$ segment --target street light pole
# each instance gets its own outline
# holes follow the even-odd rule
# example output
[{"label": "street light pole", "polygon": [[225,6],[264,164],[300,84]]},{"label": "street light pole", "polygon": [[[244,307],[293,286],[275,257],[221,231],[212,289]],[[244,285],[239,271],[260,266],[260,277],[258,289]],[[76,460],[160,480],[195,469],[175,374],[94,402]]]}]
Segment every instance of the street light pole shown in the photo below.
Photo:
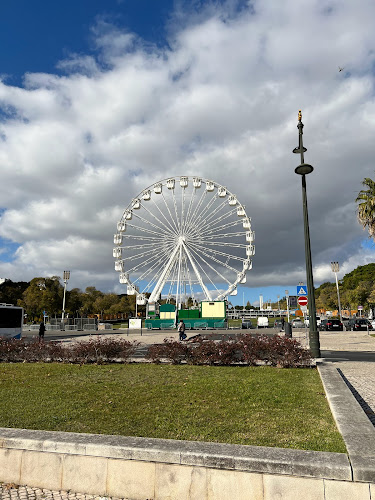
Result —
[{"label": "street light pole", "polygon": [[331,267],[332,271],[335,275],[337,292],[338,301],[339,315],[341,323],[342,323],[342,315],[340,299],[339,288],[337,273],[339,272],[339,264],[336,260],[335,262],[331,262]]},{"label": "street light pole", "polygon": [[62,317],[62,322],[64,321],[65,307],[65,303],[66,293],[67,283],[70,278],[70,271],[64,271],[63,273],[64,291],[63,298]]},{"label": "street light pole", "polygon": [[306,176],[313,171],[313,166],[304,163],[304,154],[307,150],[303,145],[303,127],[301,110],[299,110],[297,127],[299,131],[299,146],[293,150],[293,153],[299,153],[301,158],[301,164],[295,169],[295,173],[302,176],[302,197],[303,209],[304,229],[305,251],[306,270],[308,297],[309,317],[309,339],[310,349],[314,357],[320,357],[320,348],[319,333],[317,327],[316,317],[315,298],[313,279],[309,226],[306,186]]},{"label": "street light pole", "polygon": [[289,303],[289,290],[285,290],[286,297],[287,309],[287,314],[288,324],[290,320]]}]

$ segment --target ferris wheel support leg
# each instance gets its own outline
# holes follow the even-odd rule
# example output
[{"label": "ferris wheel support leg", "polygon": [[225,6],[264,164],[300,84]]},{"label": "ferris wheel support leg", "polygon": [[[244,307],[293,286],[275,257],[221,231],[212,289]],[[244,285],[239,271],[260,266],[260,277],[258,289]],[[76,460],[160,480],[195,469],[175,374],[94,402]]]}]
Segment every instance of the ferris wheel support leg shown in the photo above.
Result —
[{"label": "ferris wheel support leg", "polygon": [[176,258],[178,252],[179,252],[181,245],[180,241],[173,251],[162,273],[149,298],[150,303],[156,302],[161,292],[170,273]]},{"label": "ferris wheel support leg", "polygon": [[177,284],[176,303],[176,310],[179,309],[179,302],[181,295],[181,287],[180,278],[181,272],[182,252],[182,244],[180,244],[179,247],[180,247],[179,258],[178,273],[177,280]]},{"label": "ferris wheel support leg", "polygon": [[212,301],[212,297],[210,293],[204,283],[197,267],[186,245],[183,242],[184,249],[189,259],[193,269],[196,275],[201,287],[204,292],[206,296],[207,300]]}]

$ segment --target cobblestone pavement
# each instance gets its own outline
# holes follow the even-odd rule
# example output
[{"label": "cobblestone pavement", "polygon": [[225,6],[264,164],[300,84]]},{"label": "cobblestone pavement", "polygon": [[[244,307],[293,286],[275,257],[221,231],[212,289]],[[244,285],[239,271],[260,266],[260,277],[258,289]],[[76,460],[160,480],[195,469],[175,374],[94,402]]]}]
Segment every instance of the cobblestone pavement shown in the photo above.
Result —
[{"label": "cobblestone pavement", "polygon": [[77,493],[73,493],[66,491],[54,491],[43,489],[27,487],[28,486],[20,486],[13,484],[2,484],[0,487],[0,498],[3,500],[127,500],[113,497],[97,496]]}]

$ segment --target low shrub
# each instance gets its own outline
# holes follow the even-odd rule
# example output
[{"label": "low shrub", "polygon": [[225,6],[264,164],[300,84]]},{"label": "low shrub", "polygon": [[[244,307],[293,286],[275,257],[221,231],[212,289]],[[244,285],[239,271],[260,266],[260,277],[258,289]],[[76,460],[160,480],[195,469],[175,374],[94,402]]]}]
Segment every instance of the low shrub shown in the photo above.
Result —
[{"label": "low shrub", "polygon": [[169,338],[165,338],[162,344],[156,344],[149,346],[148,350],[146,354],[146,358],[155,363],[159,363],[163,360],[167,360],[169,362],[173,364],[179,364],[184,361],[188,358],[188,354],[189,348],[187,344]]},{"label": "low shrub", "polygon": [[169,339],[164,339],[164,344],[156,344],[149,347],[146,357],[154,362],[168,361],[174,364],[186,363],[196,365],[231,365],[239,363],[252,366],[262,363],[273,366],[290,367],[311,366],[311,353],[305,349],[295,340],[276,335],[271,337],[264,335],[256,336],[242,335],[234,339],[217,342],[202,337],[198,338],[192,343],[179,342]]},{"label": "low shrub", "polygon": [[[285,367],[311,366],[311,354],[295,340],[276,335],[271,337],[265,335],[255,336],[243,334],[234,339],[219,341],[208,340],[203,337],[198,337],[192,342],[181,342],[166,338],[162,344],[155,344],[150,346],[145,357],[156,364],[165,361],[177,365],[183,362],[194,365],[231,365],[235,364],[254,365],[262,363],[272,366]],[[124,339],[102,338],[98,337],[68,345],[58,342],[54,342],[15,340],[0,338],[0,362],[64,362],[84,364],[91,363],[128,362],[139,344],[138,342],[130,342]]]},{"label": "low shrub", "polygon": [[138,344],[137,342],[132,342],[122,339],[113,339],[111,338],[101,339],[101,337],[87,341],[81,341],[74,344],[69,348],[69,352],[72,362],[78,362],[82,364],[87,363],[95,363],[100,364],[106,362],[112,362],[118,360],[124,362],[128,361],[131,356],[135,351]]},{"label": "low shrub", "polygon": [[97,363],[112,362],[116,360],[123,362],[127,362],[134,353],[138,344],[137,342],[130,342],[123,339],[104,339],[98,338],[87,341],[83,341],[67,346],[60,342],[51,342],[37,341],[27,342],[23,340],[0,338],[0,362],[66,362],[83,364],[88,363]]}]

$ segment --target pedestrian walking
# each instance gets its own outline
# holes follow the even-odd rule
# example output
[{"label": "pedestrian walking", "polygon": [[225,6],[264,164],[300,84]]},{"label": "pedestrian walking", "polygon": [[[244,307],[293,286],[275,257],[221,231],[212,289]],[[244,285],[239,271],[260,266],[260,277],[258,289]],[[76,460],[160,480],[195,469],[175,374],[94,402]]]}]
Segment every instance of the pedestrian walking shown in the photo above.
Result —
[{"label": "pedestrian walking", "polygon": [[180,322],[178,326],[179,338],[180,341],[185,340],[187,336],[186,337],[185,330],[185,325],[183,321],[184,320],[180,320]]},{"label": "pedestrian walking", "polygon": [[39,330],[39,341],[40,341],[44,340],[45,326],[44,322],[43,321],[40,323]]}]

